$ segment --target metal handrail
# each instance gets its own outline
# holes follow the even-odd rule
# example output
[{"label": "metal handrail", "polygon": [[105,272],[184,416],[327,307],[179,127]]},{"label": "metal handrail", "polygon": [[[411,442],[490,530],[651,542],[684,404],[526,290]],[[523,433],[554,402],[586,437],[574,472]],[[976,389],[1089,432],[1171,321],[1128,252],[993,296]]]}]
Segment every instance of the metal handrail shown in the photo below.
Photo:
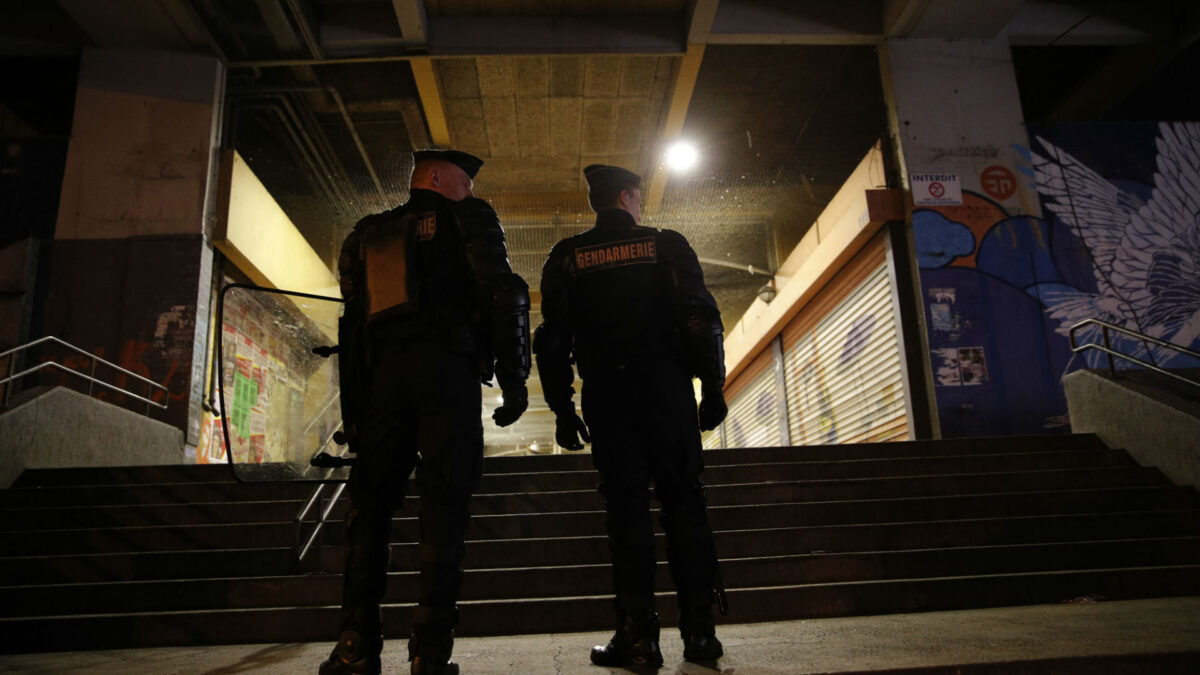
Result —
[{"label": "metal handrail", "polygon": [[[1072,352],[1076,354],[1091,348],[1106,354],[1110,377],[1115,377],[1116,372],[1113,360],[1114,356],[1143,366],[1158,373],[1200,388],[1200,381],[1164,369],[1156,365],[1112,349],[1112,345],[1109,332],[1111,330],[1191,356],[1200,358],[1200,353],[1179,345],[1161,340],[1126,328],[1097,319],[1086,319],[1071,326],[1068,337]],[[1101,326],[1104,345],[1092,343],[1077,345],[1075,332],[1089,325]]]},{"label": "metal handrail", "polygon": [[[300,542],[304,519],[317,503],[324,489],[328,483],[318,483],[294,519],[297,544],[297,561],[303,561],[316,540],[334,507],[344,491],[346,483],[341,481],[336,487],[326,507],[320,511],[315,521],[313,530],[302,545]],[[340,422],[328,435],[320,445],[318,453],[324,450],[333,441],[334,435],[343,427]]]},{"label": "metal handrail", "polygon": [[[346,486],[344,482],[338,484],[324,509],[320,511],[313,530],[301,546],[298,541],[297,560],[302,561],[315,542],[330,514],[335,507]],[[323,483],[317,485],[296,519],[297,540],[299,541],[300,530],[303,523],[302,519],[317,501],[327,484]]]},{"label": "metal handrail", "polygon": [[[0,352],[0,359],[10,356],[8,376],[0,380],[0,385],[5,385],[20,378],[46,368],[54,368],[89,381],[88,395],[92,395],[94,385],[99,385],[147,404],[146,414],[149,414],[149,405],[165,410],[169,404],[155,402],[149,398],[152,390],[160,391],[169,401],[169,392],[166,387],[62,340],[54,336],[46,336],[29,343]],[[56,343],[90,359],[91,365],[88,375],[67,367],[55,361],[47,361],[18,373],[14,373],[16,361],[15,355],[45,342]],[[139,381],[147,386],[146,396],[144,397],[117,386],[109,384],[94,377],[97,363],[103,364]],[[5,389],[3,404],[6,406],[10,397],[11,387]]]}]

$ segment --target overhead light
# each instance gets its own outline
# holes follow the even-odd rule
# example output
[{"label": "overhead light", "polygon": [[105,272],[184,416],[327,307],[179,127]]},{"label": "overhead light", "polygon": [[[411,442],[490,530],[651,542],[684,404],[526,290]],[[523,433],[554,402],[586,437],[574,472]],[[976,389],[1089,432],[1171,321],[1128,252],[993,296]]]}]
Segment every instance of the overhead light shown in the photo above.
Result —
[{"label": "overhead light", "polygon": [[532,452],[537,452],[539,449],[539,444],[535,441],[529,445],[529,450]]},{"label": "overhead light", "polygon": [[685,172],[694,167],[698,160],[699,155],[694,145],[686,141],[677,141],[668,147],[665,156],[668,167],[672,170],[680,172]]},{"label": "overhead light", "polygon": [[760,288],[757,292],[758,298],[764,302],[769,304],[777,296],[777,290],[775,286],[774,279],[772,280]]}]

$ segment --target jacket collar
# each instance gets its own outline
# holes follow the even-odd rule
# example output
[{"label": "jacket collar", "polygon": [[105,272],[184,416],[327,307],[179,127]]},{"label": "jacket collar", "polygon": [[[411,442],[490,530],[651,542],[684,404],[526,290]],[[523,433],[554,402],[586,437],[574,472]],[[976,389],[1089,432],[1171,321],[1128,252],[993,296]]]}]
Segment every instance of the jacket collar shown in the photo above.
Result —
[{"label": "jacket collar", "polygon": [[631,229],[638,226],[632,215],[623,209],[616,208],[612,208],[601,211],[597,214],[596,228],[605,229]]}]

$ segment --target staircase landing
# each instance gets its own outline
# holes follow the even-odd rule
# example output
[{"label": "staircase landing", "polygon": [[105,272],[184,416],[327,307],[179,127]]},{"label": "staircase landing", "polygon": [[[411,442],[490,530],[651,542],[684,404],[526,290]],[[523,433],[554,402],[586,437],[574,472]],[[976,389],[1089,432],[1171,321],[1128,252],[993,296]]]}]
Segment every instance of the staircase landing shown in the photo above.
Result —
[{"label": "staircase landing", "polygon": [[[1048,605],[728,625],[719,628],[727,653],[718,663],[721,672],[742,675],[789,675],[870,673],[903,673],[907,675],[1039,675],[1193,674],[1200,671],[1200,596],[1160,599]],[[45,654],[0,655],[0,672],[106,673],[125,672],[287,674],[312,671],[328,653],[330,642],[88,651]],[[494,675],[512,673],[587,675],[626,671],[603,669],[587,664],[589,646],[608,640],[608,632],[458,638],[454,655],[466,673]],[[664,631],[664,674],[709,675],[719,671],[682,661],[681,646],[671,629]],[[406,672],[404,640],[392,640],[384,647],[384,672]]]}]

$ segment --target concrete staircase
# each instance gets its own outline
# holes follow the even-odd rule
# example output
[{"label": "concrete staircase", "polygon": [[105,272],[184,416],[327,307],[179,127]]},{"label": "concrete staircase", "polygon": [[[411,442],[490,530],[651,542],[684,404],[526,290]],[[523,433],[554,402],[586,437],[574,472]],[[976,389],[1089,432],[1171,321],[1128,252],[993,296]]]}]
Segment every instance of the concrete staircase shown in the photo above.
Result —
[{"label": "concrete staircase", "polygon": [[[721,621],[743,622],[1054,603],[1079,599],[1129,599],[1200,594],[1200,492],[1174,484],[1089,435],[706,451],[705,481],[732,613]],[[223,466],[150,467],[29,470],[0,498],[0,651],[6,653],[179,645],[331,641],[336,635],[340,594],[341,522],[328,524],[320,547],[301,564],[294,557],[296,515],[311,485],[240,486]],[[587,454],[487,459],[482,491],[475,499],[459,634],[468,636],[603,630],[611,626],[609,559],[597,479]],[[415,593],[416,524],[412,499],[394,521],[392,562],[385,621],[390,637],[407,636]],[[669,576],[663,562],[659,571],[664,626],[675,621]]]}]

